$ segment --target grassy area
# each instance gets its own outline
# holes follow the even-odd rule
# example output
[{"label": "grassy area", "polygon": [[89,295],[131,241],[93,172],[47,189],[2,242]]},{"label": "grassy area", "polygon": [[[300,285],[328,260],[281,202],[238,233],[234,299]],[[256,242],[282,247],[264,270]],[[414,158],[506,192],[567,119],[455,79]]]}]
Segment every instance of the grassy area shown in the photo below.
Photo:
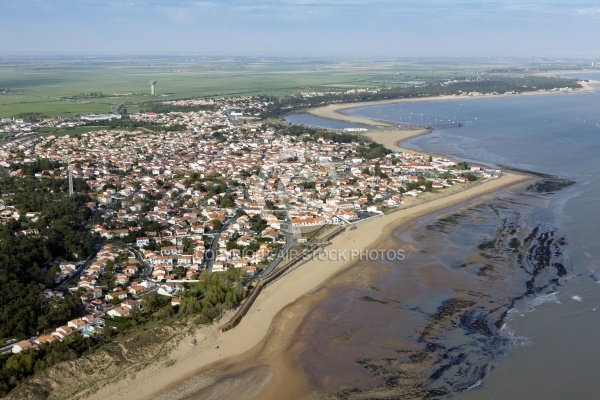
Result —
[{"label": "grassy area", "polygon": [[[80,127],[61,130],[56,130],[52,131],[52,129],[48,129],[48,133],[57,136],[71,136],[71,137],[80,135],[84,133],[101,131],[109,128],[102,126],[80,126]],[[126,130],[125,128],[121,130]]]},{"label": "grassy area", "polygon": [[113,317],[111,318],[106,318],[105,321],[105,329],[109,329],[115,327],[119,329],[125,329],[126,327],[126,319],[122,317]]},{"label": "grassy area", "polygon": [[[546,65],[540,62],[493,59],[469,60],[385,59],[346,60],[340,59],[285,59],[155,57],[151,58],[89,58],[85,59],[47,58],[30,59],[6,58],[0,62],[0,117],[10,117],[25,112],[37,112],[50,116],[69,116],[79,114],[108,112],[119,104],[127,104],[130,112],[139,110],[138,104],[145,101],[206,97],[266,94],[283,97],[307,90],[412,85],[426,79],[475,77],[482,72],[492,70],[510,70]],[[157,81],[155,98],[150,96],[150,80]]]}]

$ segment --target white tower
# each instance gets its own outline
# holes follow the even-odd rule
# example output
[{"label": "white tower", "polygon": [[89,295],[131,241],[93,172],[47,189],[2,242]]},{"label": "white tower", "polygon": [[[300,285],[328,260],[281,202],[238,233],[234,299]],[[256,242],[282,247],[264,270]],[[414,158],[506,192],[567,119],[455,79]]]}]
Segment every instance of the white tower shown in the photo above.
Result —
[{"label": "white tower", "polygon": [[158,81],[150,81],[151,89],[151,96],[155,96],[155,86],[157,82]]}]

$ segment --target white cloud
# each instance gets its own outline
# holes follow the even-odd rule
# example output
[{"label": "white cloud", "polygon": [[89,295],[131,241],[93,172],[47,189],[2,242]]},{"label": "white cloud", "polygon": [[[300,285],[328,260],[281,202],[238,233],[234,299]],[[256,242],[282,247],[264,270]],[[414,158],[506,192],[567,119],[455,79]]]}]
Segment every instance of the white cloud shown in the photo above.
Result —
[{"label": "white cloud", "polygon": [[576,14],[578,15],[591,16],[600,16],[600,7],[589,7],[585,8],[582,8],[577,10]]}]

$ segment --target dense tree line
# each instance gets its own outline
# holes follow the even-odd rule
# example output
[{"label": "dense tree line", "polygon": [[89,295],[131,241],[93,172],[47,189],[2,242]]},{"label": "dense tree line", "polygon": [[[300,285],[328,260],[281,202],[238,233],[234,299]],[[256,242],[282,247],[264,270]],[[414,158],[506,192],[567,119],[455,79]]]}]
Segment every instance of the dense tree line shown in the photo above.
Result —
[{"label": "dense tree line", "polygon": [[21,119],[26,122],[30,122],[34,123],[39,121],[44,118],[47,118],[48,116],[44,114],[36,112],[27,112],[23,113],[20,113],[14,116],[14,119]]},{"label": "dense tree line", "polygon": [[380,144],[376,143],[371,143],[366,146],[358,146],[356,150],[359,156],[366,159],[373,159],[382,157],[392,152],[384,146]]},{"label": "dense tree line", "polygon": [[359,156],[366,159],[371,159],[383,157],[391,152],[384,145],[374,142],[367,137],[348,133],[341,134],[334,131],[317,128],[312,128],[295,124],[290,125],[276,124],[264,125],[265,127],[274,127],[279,134],[303,137],[303,140],[309,140],[316,141],[320,139],[332,140],[335,143],[358,143],[362,144],[356,148]]},{"label": "dense tree line", "polygon": [[23,175],[33,175],[40,172],[45,171],[50,171],[58,169],[63,163],[45,158],[39,158],[31,163],[21,164],[14,164],[10,166],[10,169],[14,171],[14,170],[21,169]]},{"label": "dense tree line", "polygon": [[185,105],[177,105],[170,103],[158,102],[148,102],[140,105],[140,108],[145,112],[165,113],[174,112],[187,112],[210,111],[216,111],[218,108],[218,106],[213,104]]},{"label": "dense tree line", "polygon": [[0,356],[0,396],[4,396],[26,378],[51,366],[63,361],[74,360],[90,350],[94,345],[94,341],[90,338],[85,338],[77,332],[68,337],[63,341],[58,341],[51,344],[40,345],[38,350],[33,350],[27,351],[14,355],[4,355]]},{"label": "dense tree line", "polygon": [[199,282],[191,283],[189,289],[182,296],[180,305],[175,307],[171,305],[171,298],[157,294],[151,294],[143,298],[143,311],[133,313],[130,319],[125,321],[125,326],[130,328],[146,322],[151,319],[160,320],[171,318],[193,318],[196,323],[201,324],[210,323],[220,316],[225,311],[237,307],[243,298],[243,290],[242,281],[246,273],[240,269],[235,268],[219,273],[202,272],[198,278]]},{"label": "dense tree line", "polygon": [[177,131],[183,131],[187,129],[186,125],[174,124],[167,126],[145,121],[134,120],[129,118],[122,118],[118,119],[99,121],[92,121],[85,125],[90,126],[102,126],[108,129],[127,129],[132,130],[138,128],[145,128],[155,132],[162,131],[168,132]]},{"label": "dense tree line", "polygon": [[[84,194],[67,195],[67,182],[46,178],[40,180],[32,177],[6,178],[0,181],[0,191],[7,206],[12,206],[22,214],[18,220],[11,219],[0,225],[0,318],[0,338],[27,338],[44,329],[57,326],[69,319],[81,315],[81,302],[76,296],[62,300],[44,298],[41,288],[54,286],[57,269],[51,266],[52,260],[64,260],[75,261],[84,259],[92,252],[92,240],[90,232],[83,229],[91,213],[85,204],[90,199]],[[28,212],[38,212],[37,219],[28,219],[23,216]],[[33,234],[26,235],[22,234],[25,229],[34,230]]]},{"label": "dense tree line", "polygon": [[82,93],[69,97],[65,97],[65,99],[77,100],[90,99],[96,99],[110,97],[109,95],[104,94],[101,92],[93,92],[89,93]]},{"label": "dense tree line", "polygon": [[474,92],[478,92],[486,94],[512,92],[520,93],[529,91],[546,90],[557,88],[577,88],[581,87],[577,80],[569,78],[528,75],[524,76],[490,75],[482,75],[478,79],[466,80],[458,80],[450,84],[446,83],[447,79],[425,79],[423,84],[403,87],[398,86],[381,88],[376,92],[348,93],[327,93],[320,96],[306,97],[298,95],[280,99],[268,98],[271,102],[262,116],[263,118],[280,117],[293,111],[320,106],[325,104],[372,101],[407,98],[414,98]]}]

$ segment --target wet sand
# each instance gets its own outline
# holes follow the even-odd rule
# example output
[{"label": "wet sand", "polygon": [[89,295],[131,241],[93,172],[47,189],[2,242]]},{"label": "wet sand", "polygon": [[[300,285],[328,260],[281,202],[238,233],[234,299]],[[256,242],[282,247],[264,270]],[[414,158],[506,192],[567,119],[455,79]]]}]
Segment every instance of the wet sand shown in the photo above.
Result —
[{"label": "wet sand", "polygon": [[[496,367],[496,360],[504,358],[507,351],[526,342],[502,328],[515,300],[526,297],[532,304],[550,292],[560,290],[562,272],[554,268],[564,262],[560,241],[552,228],[545,231],[536,211],[545,208],[547,200],[529,190],[509,190],[488,199],[451,209],[441,215],[429,215],[400,228],[390,237],[378,245],[382,248],[407,248],[407,258],[401,262],[380,262],[359,263],[329,281],[327,299],[311,310],[296,337],[312,344],[293,356],[314,390],[337,399],[391,398],[395,399],[434,398],[450,393],[454,395],[480,383]],[[520,252],[510,251],[515,242],[520,244]]]},{"label": "wet sand", "polygon": [[[480,304],[487,305],[495,293],[515,293],[505,289],[499,278],[493,284],[482,282],[466,273],[449,274],[446,268],[430,260],[423,262],[418,258],[422,243],[405,240],[401,235],[414,233],[415,225],[432,214],[424,211],[402,220],[401,224],[387,223],[382,230],[373,229],[376,239],[368,248],[385,249],[403,248],[407,253],[407,261],[401,263],[391,280],[389,267],[376,262],[355,260],[312,291],[287,307],[275,317],[271,331],[258,347],[223,367],[223,373],[243,378],[248,371],[268,366],[273,372],[270,382],[256,398],[267,399],[289,398],[300,399],[322,398],[323,393],[335,393],[348,388],[346,383],[363,380],[364,385],[374,385],[380,377],[376,376],[370,381],[364,375],[363,363],[369,368],[383,368],[376,360],[386,359],[397,350],[402,352],[395,360],[404,377],[395,381],[396,389],[401,386],[404,398],[424,398],[426,391],[419,385],[426,380],[435,359],[422,350],[422,345],[412,340],[422,327],[423,338],[442,337],[446,327],[423,328],[426,317],[417,320],[410,310],[397,309],[411,304],[414,299],[432,297],[432,303],[427,315],[435,314],[436,310],[433,301],[445,297],[456,297],[468,303],[473,292],[489,293],[489,298],[483,297]],[[351,316],[375,315],[368,310],[356,308],[356,300],[363,298],[366,306],[374,305],[378,315],[365,326],[365,320]],[[490,198],[485,196],[468,203],[474,206],[487,203]],[[421,354],[426,360],[420,364],[411,362],[411,358]],[[502,274],[507,283],[510,274]],[[390,387],[388,395],[394,398],[393,391]],[[348,244],[355,245],[359,242],[348,240]],[[443,252],[443,245],[434,248]],[[427,251],[436,253],[432,247]],[[377,396],[386,395],[385,390]],[[502,301],[509,302],[505,295]],[[454,206],[464,204],[458,201]],[[386,287],[388,281],[393,283]]]}]

